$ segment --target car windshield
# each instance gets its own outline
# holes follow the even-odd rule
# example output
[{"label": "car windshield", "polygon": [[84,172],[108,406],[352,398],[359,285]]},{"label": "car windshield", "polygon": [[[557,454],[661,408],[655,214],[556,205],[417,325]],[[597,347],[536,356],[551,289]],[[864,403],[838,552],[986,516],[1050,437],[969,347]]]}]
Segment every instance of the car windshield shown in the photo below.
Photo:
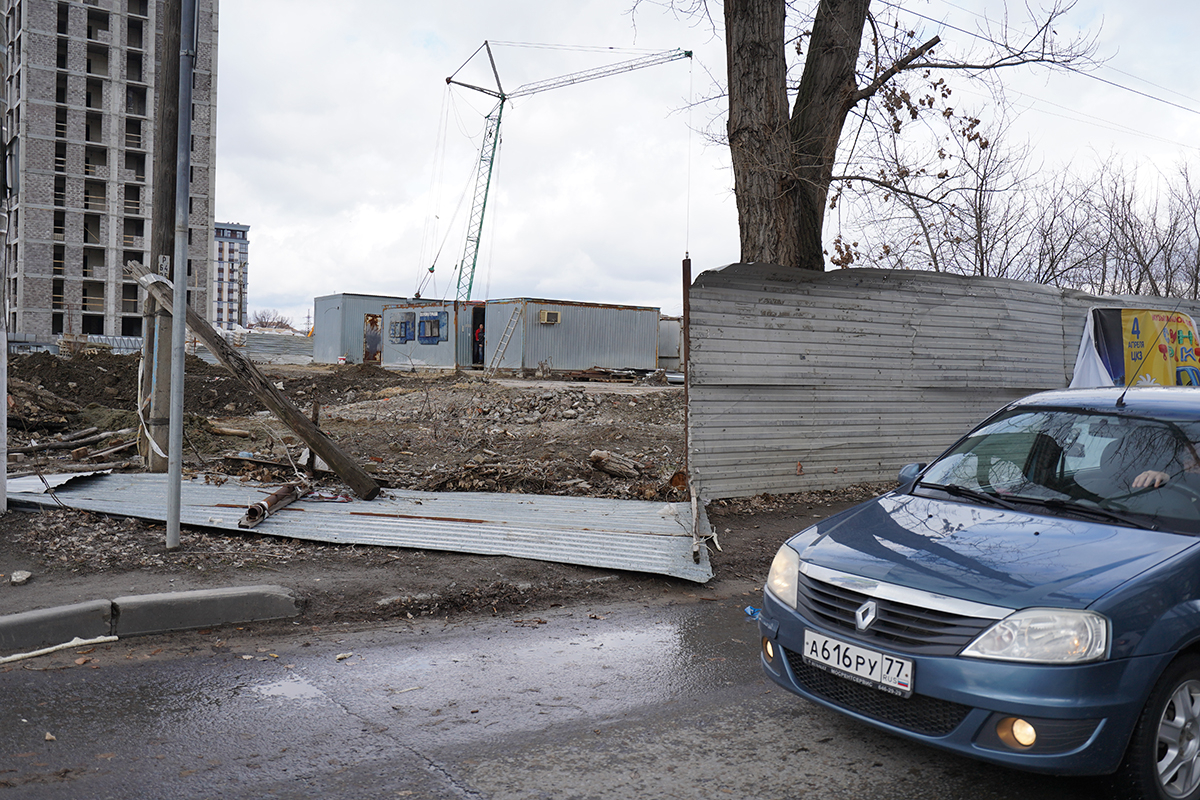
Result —
[{"label": "car windshield", "polygon": [[1045,512],[1200,535],[1200,457],[1197,453],[1200,436],[1200,422],[1179,422],[1072,410],[1017,409],[982,426],[925,470],[916,489],[943,491],[970,502],[993,502],[1000,505],[1022,504],[1036,506]]}]

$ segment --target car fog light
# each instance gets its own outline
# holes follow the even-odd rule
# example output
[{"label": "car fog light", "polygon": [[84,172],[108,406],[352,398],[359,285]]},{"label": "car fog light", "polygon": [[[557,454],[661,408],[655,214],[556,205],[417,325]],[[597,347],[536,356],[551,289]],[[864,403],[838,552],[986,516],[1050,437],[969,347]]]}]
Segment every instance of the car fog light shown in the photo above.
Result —
[{"label": "car fog light", "polygon": [[997,734],[1003,743],[1015,749],[1025,750],[1033,746],[1037,738],[1037,734],[1033,725],[1027,721],[1019,718],[1006,717],[997,724]]},{"label": "car fog light", "polygon": [[763,641],[763,649],[768,661],[774,661],[774,651],[773,644],[768,639],[764,638]]}]

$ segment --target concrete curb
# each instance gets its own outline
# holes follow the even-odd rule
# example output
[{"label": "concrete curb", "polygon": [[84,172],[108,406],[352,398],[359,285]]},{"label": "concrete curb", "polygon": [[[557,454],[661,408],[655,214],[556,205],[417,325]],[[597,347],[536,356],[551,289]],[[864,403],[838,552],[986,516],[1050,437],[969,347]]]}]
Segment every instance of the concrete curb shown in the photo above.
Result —
[{"label": "concrete curb", "polygon": [[290,589],[274,585],[257,585],[245,587],[128,596],[0,616],[0,651],[19,651],[39,649],[77,638],[87,639],[110,635],[124,637],[185,630],[229,624],[282,619],[297,616],[301,610]]}]

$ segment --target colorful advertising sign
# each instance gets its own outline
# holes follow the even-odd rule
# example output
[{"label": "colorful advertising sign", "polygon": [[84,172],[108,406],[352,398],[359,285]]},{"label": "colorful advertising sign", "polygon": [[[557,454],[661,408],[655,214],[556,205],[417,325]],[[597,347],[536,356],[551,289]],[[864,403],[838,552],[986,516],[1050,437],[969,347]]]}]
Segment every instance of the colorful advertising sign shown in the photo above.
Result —
[{"label": "colorful advertising sign", "polygon": [[1193,381],[1199,365],[1196,354],[1196,332],[1193,320],[1187,315],[1147,309],[1121,309],[1121,323],[1124,348],[1124,373],[1127,385],[1158,385],[1162,386],[1185,385],[1196,385]]},{"label": "colorful advertising sign", "polygon": [[1072,387],[1097,386],[1200,386],[1200,363],[1195,322],[1187,314],[1157,309],[1131,308],[1093,308],[1087,320],[1071,383]]}]

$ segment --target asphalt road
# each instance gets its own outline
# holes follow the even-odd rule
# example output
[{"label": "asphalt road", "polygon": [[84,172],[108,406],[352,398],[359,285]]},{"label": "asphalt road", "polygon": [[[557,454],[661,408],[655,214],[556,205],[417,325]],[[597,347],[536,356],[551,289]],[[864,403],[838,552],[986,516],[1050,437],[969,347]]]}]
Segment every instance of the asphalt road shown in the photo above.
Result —
[{"label": "asphalt road", "polygon": [[909,744],[787,695],[760,677],[756,628],[742,611],[756,596],[684,604],[557,608],[533,616],[319,631],[284,625],[149,637],[65,652],[0,668],[0,788],[10,798],[253,797],[290,798],[716,798],[1003,798],[1071,800],[1097,797],[1094,783],[1014,773]]}]

